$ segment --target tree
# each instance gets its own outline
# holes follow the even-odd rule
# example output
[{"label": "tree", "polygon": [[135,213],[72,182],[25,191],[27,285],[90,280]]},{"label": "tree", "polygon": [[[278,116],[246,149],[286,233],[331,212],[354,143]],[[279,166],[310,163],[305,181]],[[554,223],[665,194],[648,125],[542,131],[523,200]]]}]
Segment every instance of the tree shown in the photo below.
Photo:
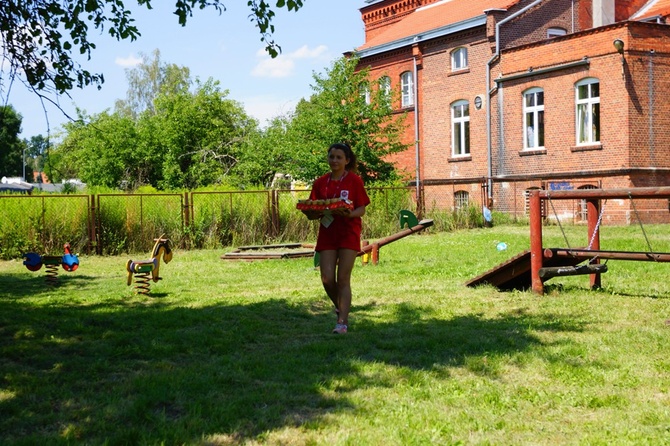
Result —
[{"label": "tree", "polygon": [[51,162],[53,169],[49,174],[55,181],[71,178],[79,178],[84,182],[93,186],[120,187],[122,183],[129,181],[133,184],[142,184],[149,175],[148,171],[153,165],[144,152],[136,150],[138,137],[134,121],[128,117],[104,112],[90,117],[82,116],[78,120],[63,125],[67,135],[53,152]]},{"label": "tree", "polygon": [[148,184],[160,189],[192,189],[222,182],[237,163],[239,149],[251,135],[257,132],[257,122],[246,114],[239,103],[226,98],[228,92],[220,90],[217,82],[210,79],[204,83],[197,82],[194,91],[176,91],[167,88],[155,98],[153,111],[145,110],[137,120],[126,114],[105,112],[88,117],[80,113],[79,119],[64,126],[66,136],[52,152],[53,176],[57,178],[79,178],[91,186],[122,187],[132,189]]},{"label": "tree", "polygon": [[25,147],[25,143],[17,136],[21,133],[22,116],[10,105],[5,106],[0,106],[0,165],[2,169],[0,176],[16,176],[23,177],[23,154]]},{"label": "tree", "polygon": [[[51,145],[48,138],[46,138],[42,135],[35,135],[30,138],[30,140],[24,138],[24,143],[26,147],[26,166],[30,172],[31,171],[43,172],[44,170],[45,163]],[[32,174],[28,177],[32,179]]]},{"label": "tree", "polygon": [[401,141],[405,127],[405,114],[392,114],[393,95],[382,88],[370,88],[369,72],[365,69],[357,71],[358,57],[347,58],[343,57],[334,62],[324,76],[314,74],[313,93],[309,100],[304,100],[299,103],[286,133],[287,149],[292,153],[291,160],[285,168],[294,178],[311,181],[324,172],[327,147],[336,142],[348,142],[358,157],[360,174],[365,181],[389,181],[398,177],[393,165],[388,159],[388,155],[406,150],[408,146]]},{"label": "tree", "polygon": [[136,119],[144,112],[154,113],[154,102],[159,94],[176,94],[188,90],[191,85],[190,70],[186,67],[180,67],[174,64],[162,64],[160,57],[160,52],[157,48],[152,54],[152,60],[148,55],[142,54],[142,62],[135,68],[126,70],[126,75],[129,85],[125,100],[118,100],[115,105],[116,111],[130,116]]},{"label": "tree", "polygon": [[[17,78],[24,82],[43,98],[50,93],[64,94],[76,87],[95,85],[100,89],[104,81],[103,74],[90,72],[75,61],[74,54],[80,54],[89,59],[96,46],[89,34],[92,29],[104,31],[117,40],[136,39],[140,36],[140,31],[135,25],[131,13],[122,0],[29,0],[21,2],[11,1],[3,2],[0,8],[0,34],[3,44],[3,61],[8,65],[7,72],[11,81]],[[273,58],[282,50],[271,38],[275,28],[271,21],[276,14],[267,0],[248,0],[247,4],[251,10],[250,19],[256,23],[267,51]],[[194,9],[212,8],[220,13],[226,10],[222,0],[176,0],[175,11],[180,25],[185,26]],[[304,0],[276,0],[276,9],[299,10],[303,5]],[[151,0],[137,0],[138,5],[151,9]],[[8,85],[12,83],[0,77],[0,85]]]},{"label": "tree", "polygon": [[197,82],[195,92],[166,93],[159,96],[156,101],[156,114],[148,118],[153,124],[153,137],[162,156],[162,180],[158,184],[159,188],[172,189],[183,188],[192,189],[222,182],[238,162],[239,149],[257,130],[257,122],[246,114],[243,108],[238,102],[227,99],[228,91],[221,91],[217,82],[210,79],[204,83]]},{"label": "tree", "polygon": [[273,117],[270,124],[265,130],[252,134],[240,148],[240,153],[238,161],[233,172],[236,178],[238,185],[243,186],[249,185],[270,187],[276,173],[282,172],[288,172],[288,167],[298,161],[293,158],[297,155],[291,149],[292,145],[288,140],[288,131],[291,121],[291,115]]}]

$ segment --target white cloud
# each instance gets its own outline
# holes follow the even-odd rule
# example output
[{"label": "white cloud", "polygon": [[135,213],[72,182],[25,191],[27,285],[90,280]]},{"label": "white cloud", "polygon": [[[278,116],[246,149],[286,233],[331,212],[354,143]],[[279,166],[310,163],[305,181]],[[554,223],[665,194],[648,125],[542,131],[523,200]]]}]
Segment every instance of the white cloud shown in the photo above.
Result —
[{"label": "white cloud", "polygon": [[272,118],[284,115],[293,111],[298,101],[294,100],[283,99],[273,95],[262,95],[244,98],[240,102],[244,103],[244,108],[247,114],[258,120],[261,127],[265,127]]},{"label": "white cloud", "polygon": [[309,48],[306,44],[288,56],[294,59],[318,59],[327,56],[328,48],[324,45],[320,45],[313,49],[309,49]]},{"label": "white cloud", "polygon": [[126,58],[116,57],[115,61],[115,65],[116,64],[124,68],[129,68],[134,67],[138,65],[143,62],[142,59],[135,56],[131,54]]},{"label": "white cloud", "polygon": [[255,77],[261,77],[280,78],[287,77],[293,74],[295,70],[295,62],[291,59],[284,57],[281,55],[273,59],[268,56],[263,58],[251,71],[251,75]]},{"label": "white cloud", "polygon": [[296,69],[296,61],[301,60],[325,60],[328,56],[328,49],[324,44],[311,49],[306,44],[295,51],[288,53],[283,53],[272,59],[264,49],[259,50],[256,55],[260,60],[252,70],[251,75],[255,77],[260,77],[279,78],[288,77],[294,74]]}]

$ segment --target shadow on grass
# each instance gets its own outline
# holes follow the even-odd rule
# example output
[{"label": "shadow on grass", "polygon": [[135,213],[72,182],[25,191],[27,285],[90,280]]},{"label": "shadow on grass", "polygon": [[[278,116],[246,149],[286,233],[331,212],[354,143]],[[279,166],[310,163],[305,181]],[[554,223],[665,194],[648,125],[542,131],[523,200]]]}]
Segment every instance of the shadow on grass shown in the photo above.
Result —
[{"label": "shadow on grass", "polygon": [[[27,300],[0,294],[0,427],[4,444],[64,444],[74,442],[93,444],[175,444],[199,442],[211,435],[227,435],[239,441],[288,426],[327,423],[324,415],[355,409],[347,393],[361,387],[394,387],[394,369],[408,373],[437,372],[448,376],[450,367],[463,367],[495,377],[496,372],[477,359],[521,352],[541,344],[534,331],[582,331],[577,321],[573,323],[548,315],[538,316],[515,312],[491,320],[472,315],[443,320],[425,317],[421,309],[408,304],[397,306],[391,322],[374,320],[365,306],[356,307],[357,323],[345,337],[330,334],[334,317],[319,306],[299,305],[279,299],[244,305],[219,305],[203,308],[171,307],[162,299],[140,303],[120,302],[109,305],[30,305]],[[360,364],[380,364],[392,370],[387,373],[362,373]],[[27,280],[25,295],[44,286]]]}]

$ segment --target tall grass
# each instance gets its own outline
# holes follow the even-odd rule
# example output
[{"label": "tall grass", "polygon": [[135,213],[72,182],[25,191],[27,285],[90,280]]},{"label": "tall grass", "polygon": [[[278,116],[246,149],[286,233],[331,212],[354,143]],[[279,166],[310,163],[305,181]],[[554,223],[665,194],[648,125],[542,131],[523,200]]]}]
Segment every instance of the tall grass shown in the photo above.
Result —
[{"label": "tall grass", "polygon": [[43,195],[27,196],[21,196],[1,195],[0,200],[0,206],[2,218],[0,218],[0,258],[6,259],[19,257],[24,253],[34,251],[54,253],[62,252],[63,243],[70,243],[73,250],[81,250],[89,244],[90,225],[89,216],[89,197],[85,195],[78,195],[47,197]]},{"label": "tall grass", "polygon": [[[171,239],[175,245],[185,249],[212,249],[233,246],[282,243],[315,242],[319,222],[309,221],[295,207],[299,198],[305,198],[309,191],[271,191],[262,189],[242,191],[198,191],[191,193],[154,193],[122,194],[96,189],[92,195],[49,195],[0,197],[0,212],[8,218],[0,219],[0,259],[20,258],[25,252],[54,253],[60,251],[64,243],[70,243],[76,252],[95,252],[107,255],[145,252],[151,249],[154,238],[163,235]],[[368,192],[371,199],[364,218],[363,235],[364,239],[377,239],[393,234],[398,230],[400,210],[408,210],[418,215],[412,187],[369,187]],[[475,205],[456,211],[431,208],[422,217],[433,219],[436,231],[451,231],[461,228],[481,227],[483,223],[481,210]],[[497,214],[496,219],[504,219],[503,214]]]}]

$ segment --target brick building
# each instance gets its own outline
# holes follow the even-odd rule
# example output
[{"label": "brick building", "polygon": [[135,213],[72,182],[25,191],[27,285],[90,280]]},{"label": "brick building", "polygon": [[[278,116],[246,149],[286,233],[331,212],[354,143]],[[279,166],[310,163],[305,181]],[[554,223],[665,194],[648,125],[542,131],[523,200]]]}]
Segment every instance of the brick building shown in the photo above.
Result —
[{"label": "brick building", "polygon": [[[670,186],[670,104],[663,99],[670,88],[670,26],[665,23],[670,13],[670,0],[368,0],[360,11],[365,25],[365,42],[356,50],[362,67],[369,67],[372,78],[401,92],[396,111],[406,113],[408,128],[405,137],[412,148],[393,159],[415,184],[419,182],[424,207],[455,207],[492,200],[496,209],[518,215],[527,212],[527,192],[532,189],[620,188],[650,186]],[[616,200],[603,204],[605,220],[627,222],[639,217],[646,221],[669,221],[668,200],[645,201]],[[583,202],[557,202],[550,217],[580,221],[584,216]]]}]

